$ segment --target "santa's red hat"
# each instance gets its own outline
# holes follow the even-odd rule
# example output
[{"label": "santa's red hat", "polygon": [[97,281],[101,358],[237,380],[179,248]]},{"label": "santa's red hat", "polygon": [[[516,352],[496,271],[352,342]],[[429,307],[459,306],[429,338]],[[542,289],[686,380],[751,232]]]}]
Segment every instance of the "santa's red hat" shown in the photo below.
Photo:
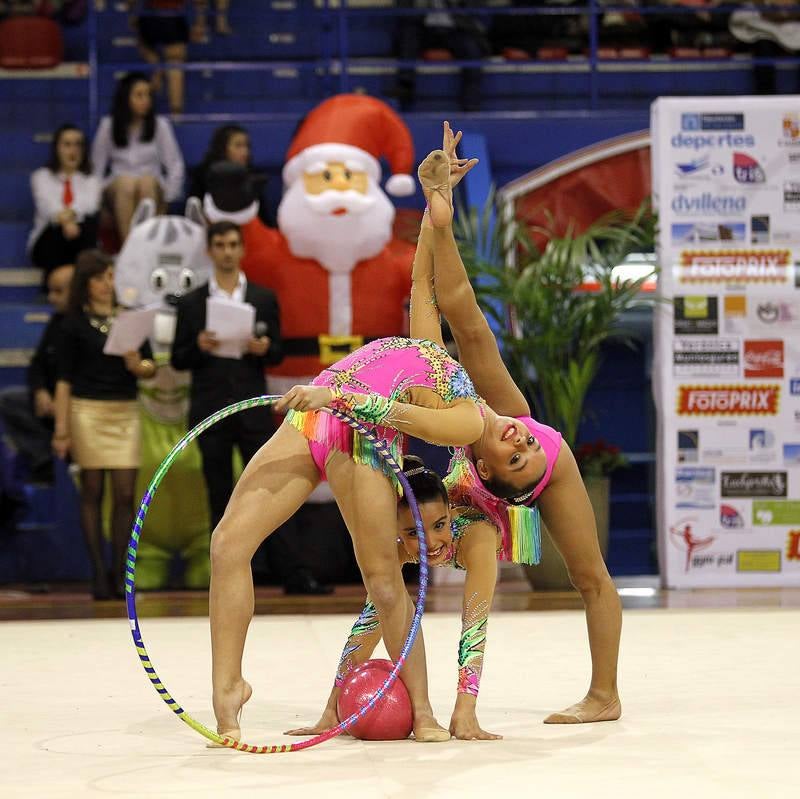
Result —
[{"label": "santa's red hat", "polygon": [[341,94],[324,101],[310,112],[301,125],[287,151],[287,161],[282,172],[285,185],[293,183],[303,172],[319,172],[327,162],[343,162],[352,169],[366,172],[378,183],[381,177],[379,158],[386,157],[392,173],[386,184],[387,192],[396,196],[406,196],[414,193],[416,187],[411,172],[414,156],[411,134],[404,122],[387,104],[373,97],[353,94]]}]

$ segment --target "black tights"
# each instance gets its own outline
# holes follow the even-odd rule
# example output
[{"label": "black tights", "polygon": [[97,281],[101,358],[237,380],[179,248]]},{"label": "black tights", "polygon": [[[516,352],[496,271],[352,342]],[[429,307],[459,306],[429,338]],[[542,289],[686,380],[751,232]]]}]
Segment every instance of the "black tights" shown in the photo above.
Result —
[{"label": "black tights", "polygon": [[[110,469],[109,473],[111,478],[113,505],[111,521],[112,563],[109,573],[111,589],[119,593],[122,589],[124,581],[126,550],[134,515],[134,494],[137,469]],[[105,470],[95,469],[81,470],[81,493],[80,502],[81,520],[96,585],[101,585],[105,582],[106,574],[103,552],[102,518],[101,513],[104,484]]]}]

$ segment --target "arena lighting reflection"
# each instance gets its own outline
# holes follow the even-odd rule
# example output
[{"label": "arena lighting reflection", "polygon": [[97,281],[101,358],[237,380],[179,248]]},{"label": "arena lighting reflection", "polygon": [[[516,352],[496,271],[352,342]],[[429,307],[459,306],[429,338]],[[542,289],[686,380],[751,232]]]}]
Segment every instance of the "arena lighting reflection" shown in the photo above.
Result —
[{"label": "arena lighting reflection", "polygon": [[[657,276],[652,274],[657,265],[656,253],[631,253],[623,263],[612,269],[612,279],[622,281],[633,281],[647,277],[642,286],[642,292],[654,292],[657,285]],[[591,267],[587,266],[585,279],[580,290],[589,291],[596,290],[597,282],[594,278]]]},{"label": "arena lighting reflection", "polygon": [[623,597],[654,597],[657,593],[657,589],[648,587],[631,587],[627,588],[618,588],[618,594]]}]

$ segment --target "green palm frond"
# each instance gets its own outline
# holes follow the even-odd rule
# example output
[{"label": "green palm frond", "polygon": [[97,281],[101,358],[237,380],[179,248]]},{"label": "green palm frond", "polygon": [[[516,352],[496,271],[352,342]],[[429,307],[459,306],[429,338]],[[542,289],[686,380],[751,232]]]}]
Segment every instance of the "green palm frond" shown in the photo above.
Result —
[{"label": "green palm frond", "polygon": [[[577,235],[571,225],[563,235],[555,235],[553,217],[546,217],[546,224],[528,229],[514,221],[504,221],[493,192],[482,210],[459,208],[454,233],[481,307],[499,330],[503,352],[513,377],[528,395],[540,420],[559,429],[570,444],[574,444],[583,411],[584,400],[600,366],[599,347],[610,338],[632,344],[632,334],[619,324],[621,313],[653,304],[654,300],[641,294],[642,285],[651,275],[635,280],[619,280],[612,272],[632,253],[653,251],[657,221],[647,201],[632,215],[617,210],[601,218]],[[598,291],[588,292],[578,290],[587,277],[598,284]],[[540,250],[533,237],[546,236],[547,244]]]}]

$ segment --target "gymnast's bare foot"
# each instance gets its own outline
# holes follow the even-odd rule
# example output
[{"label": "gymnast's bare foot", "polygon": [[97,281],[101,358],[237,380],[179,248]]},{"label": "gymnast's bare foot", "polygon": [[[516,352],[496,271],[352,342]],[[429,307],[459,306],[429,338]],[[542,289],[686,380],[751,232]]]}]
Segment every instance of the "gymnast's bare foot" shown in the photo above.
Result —
[{"label": "gymnast's bare foot", "polygon": [[433,227],[448,227],[452,220],[452,191],[450,183],[450,162],[444,150],[433,150],[421,163],[418,168],[418,177],[423,189],[423,193],[428,203],[428,214]]},{"label": "gymnast's bare foot", "polygon": [[217,733],[221,736],[240,740],[240,719],[243,706],[250,698],[252,694],[252,688],[246,680],[241,679],[228,689],[214,692],[213,701],[213,707],[217,722]]},{"label": "gymnast's bare foot", "polygon": [[552,713],[543,722],[547,724],[569,724],[588,723],[604,721],[615,721],[621,717],[621,704],[618,695],[594,696],[590,693],[581,701],[560,712]]},{"label": "gymnast's bare foot", "polygon": [[431,712],[416,713],[414,720],[413,728],[414,738],[417,742],[442,742],[450,740],[451,736],[450,732],[439,724]]}]

